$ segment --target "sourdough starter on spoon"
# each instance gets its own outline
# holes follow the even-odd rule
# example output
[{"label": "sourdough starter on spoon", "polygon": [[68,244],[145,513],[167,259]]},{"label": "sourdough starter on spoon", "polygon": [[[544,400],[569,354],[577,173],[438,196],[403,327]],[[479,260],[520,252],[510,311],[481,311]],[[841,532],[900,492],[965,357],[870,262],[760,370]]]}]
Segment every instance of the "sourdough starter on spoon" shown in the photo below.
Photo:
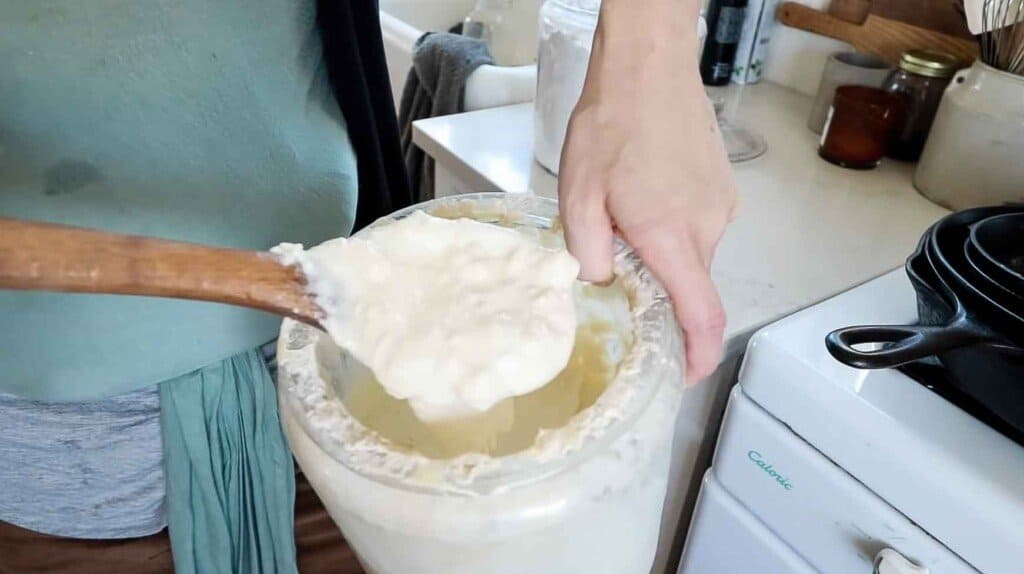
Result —
[{"label": "sourdough starter on spoon", "polygon": [[299,265],[324,316],[320,323],[336,342],[371,369],[382,387],[393,397],[408,400],[417,417],[426,421],[445,420],[483,413],[505,399],[529,393],[547,384],[566,366],[573,349],[577,325],[573,292],[580,265],[564,250],[548,248],[511,229],[468,219],[449,220],[416,211],[410,216],[352,239],[334,239],[307,251],[294,244],[283,244],[273,250],[287,263]]}]

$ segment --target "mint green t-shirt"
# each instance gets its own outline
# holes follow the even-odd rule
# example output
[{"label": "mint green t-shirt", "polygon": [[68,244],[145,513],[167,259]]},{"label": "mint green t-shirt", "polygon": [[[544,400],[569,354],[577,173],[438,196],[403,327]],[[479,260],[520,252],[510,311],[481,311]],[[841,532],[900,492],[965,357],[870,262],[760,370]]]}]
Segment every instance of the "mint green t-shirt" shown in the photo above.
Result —
[{"label": "mint green t-shirt", "polygon": [[[35,0],[1,4],[0,14],[0,215],[240,248],[266,249],[282,241],[312,244],[350,232],[356,208],[356,166],[344,122],[325,78],[312,1],[268,0],[241,3],[198,0],[115,1]],[[276,336],[280,318],[222,305],[149,298],[0,291],[0,392],[47,400],[79,400],[110,396],[155,384],[258,346]]]}]

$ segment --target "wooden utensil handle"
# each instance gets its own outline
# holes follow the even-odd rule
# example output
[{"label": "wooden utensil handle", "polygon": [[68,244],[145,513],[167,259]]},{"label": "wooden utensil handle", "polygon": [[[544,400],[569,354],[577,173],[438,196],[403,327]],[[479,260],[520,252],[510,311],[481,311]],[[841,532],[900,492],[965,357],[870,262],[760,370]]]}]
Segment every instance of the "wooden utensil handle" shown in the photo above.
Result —
[{"label": "wooden utensil handle", "polygon": [[821,12],[797,2],[782,2],[777,9],[777,19],[785,25],[846,42],[851,44],[860,29],[859,25],[841,19]]},{"label": "wooden utensil handle", "polygon": [[858,25],[863,24],[871,12],[873,0],[831,0],[828,11],[830,15],[847,22]]},{"label": "wooden utensil handle", "polygon": [[139,295],[211,301],[258,309],[314,323],[321,313],[304,289],[305,281],[300,270],[280,263],[269,253],[214,247],[146,237],[116,234],[61,225],[0,218],[0,289]]},{"label": "wooden utensil handle", "polygon": [[966,65],[977,57],[978,47],[974,41],[924,29],[913,25],[869,14],[861,25],[851,23],[796,2],[789,1],[780,3],[776,13],[778,21],[787,26],[829,37],[851,44],[858,51],[875,55],[894,65],[899,61],[903,52],[911,48],[940,50],[954,55]]}]

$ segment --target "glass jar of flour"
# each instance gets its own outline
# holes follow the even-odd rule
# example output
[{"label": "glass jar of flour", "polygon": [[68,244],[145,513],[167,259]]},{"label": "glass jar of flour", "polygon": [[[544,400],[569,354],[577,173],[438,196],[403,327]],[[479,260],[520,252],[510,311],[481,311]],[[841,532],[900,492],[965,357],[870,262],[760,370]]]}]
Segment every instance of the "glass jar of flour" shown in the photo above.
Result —
[{"label": "glass jar of flour", "polygon": [[[534,153],[537,161],[548,170],[557,175],[561,152],[570,116],[581,94],[589,61],[594,34],[597,26],[601,0],[546,0],[540,10],[537,89],[534,104]],[[698,22],[698,46],[702,50],[706,33],[706,24],[702,16]]]},{"label": "glass jar of flour", "polygon": [[534,150],[537,161],[551,172],[558,174],[560,155],[570,115],[581,94],[589,61],[592,43],[598,20],[600,0],[547,0],[540,10],[537,90],[534,102],[535,109],[534,130]]},{"label": "glass jar of flour", "polygon": [[[279,342],[279,393],[283,426],[297,461],[368,572],[375,574],[518,574],[538,572],[617,574],[649,571],[654,560],[668,476],[672,433],[682,394],[681,339],[667,296],[628,247],[617,245],[616,280],[610,287],[579,285],[576,300],[579,323],[573,355],[564,371],[542,389],[500,403],[485,414],[442,424],[419,422],[406,402],[387,395],[368,371],[318,330],[291,320],[284,321]],[[374,224],[383,226],[418,209],[443,217],[470,217],[512,227],[551,247],[562,245],[555,202],[529,195],[479,194],[434,200],[397,213]]]}]

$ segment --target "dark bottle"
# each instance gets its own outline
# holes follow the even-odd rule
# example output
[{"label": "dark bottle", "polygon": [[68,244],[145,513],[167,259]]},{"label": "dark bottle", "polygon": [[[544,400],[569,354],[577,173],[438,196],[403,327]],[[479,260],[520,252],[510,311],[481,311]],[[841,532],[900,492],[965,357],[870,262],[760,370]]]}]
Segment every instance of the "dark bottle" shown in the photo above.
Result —
[{"label": "dark bottle", "polygon": [[711,0],[706,13],[708,29],[700,65],[700,71],[704,85],[721,86],[729,83],[746,13],[748,0]]},{"label": "dark bottle", "polygon": [[907,109],[904,119],[892,134],[888,143],[886,155],[894,159],[905,161],[917,161],[920,157],[943,95],[953,76],[961,64],[955,56],[942,52],[927,50],[910,50],[902,54],[898,69],[891,73],[882,88],[903,98]]}]

